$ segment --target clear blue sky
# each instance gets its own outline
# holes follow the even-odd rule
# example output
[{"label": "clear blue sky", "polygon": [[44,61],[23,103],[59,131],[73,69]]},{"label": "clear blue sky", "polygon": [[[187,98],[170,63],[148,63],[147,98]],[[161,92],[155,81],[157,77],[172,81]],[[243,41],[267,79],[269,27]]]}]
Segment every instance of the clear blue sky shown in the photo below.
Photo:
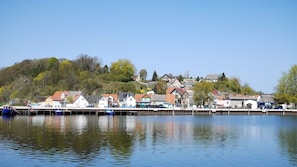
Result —
[{"label": "clear blue sky", "polygon": [[1,58],[0,67],[6,67],[26,59],[35,59],[51,57],[64,58],[74,60],[81,54],[87,54],[93,57],[96,56],[102,60],[104,64],[109,65],[119,59],[129,59],[138,70],[144,69],[148,70],[148,79],[151,79],[154,69],[160,77],[167,72],[176,75],[188,73],[193,77],[204,77],[208,74],[219,74],[224,72],[227,77],[239,77],[242,84],[247,83],[255,90],[267,93],[273,93],[282,73],[288,71],[292,65],[297,64],[297,0],[116,0],[50,0],[46,1],[34,0],[1,0],[0,5],[0,50]]}]

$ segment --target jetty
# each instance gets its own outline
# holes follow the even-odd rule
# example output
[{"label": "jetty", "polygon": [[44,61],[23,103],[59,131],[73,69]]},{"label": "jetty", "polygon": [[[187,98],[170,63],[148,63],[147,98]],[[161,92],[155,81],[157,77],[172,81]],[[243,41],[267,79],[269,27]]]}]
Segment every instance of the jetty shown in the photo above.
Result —
[{"label": "jetty", "polygon": [[[206,109],[198,108],[194,109],[172,108],[105,108],[87,107],[83,108],[79,107],[75,108],[76,107],[36,107],[18,106],[14,106],[20,115],[57,115],[57,111],[59,111],[59,115],[105,115],[110,114],[110,110],[114,113],[111,115],[297,115],[297,109]],[[3,107],[0,107],[2,112]]]}]

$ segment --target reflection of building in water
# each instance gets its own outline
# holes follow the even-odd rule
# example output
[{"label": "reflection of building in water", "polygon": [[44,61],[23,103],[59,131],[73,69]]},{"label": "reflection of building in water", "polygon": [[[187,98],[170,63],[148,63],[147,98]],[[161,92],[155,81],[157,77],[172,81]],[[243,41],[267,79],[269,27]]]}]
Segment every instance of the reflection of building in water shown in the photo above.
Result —
[{"label": "reflection of building in water", "polygon": [[76,115],[72,121],[72,127],[78,134],[82,134],[83,132],[87,127],[88,120],[87,119],[85,115],[78,115],[77,117]]},{"label": "reflection of building in water", "polygon": [[181,141],[185,142],[186,141],[190,141],[192,140],[193,132],[193,124],[190,122],[178,122],[175,120],[171,121],[168,121],[165,126],[166,128],[167,138],[168,142],[172,142]]},{"label": "reflection of building in water", "polygon": [[32,125],[35,126],[43,126],[45,123],[45,116],[43,115],[38,115],[30,118],[32,118]]},{"label": "reflection of building in water", "polygon": [[136,117],[134,116],[124,116],[120,117],[114,116],[99,116],[98,123],[99,127],[102,131],[115,130],[124,130],[128,132],[133,131],[135,130],[136,122]]},{"label": "reflection of building in water", "polygon": [[136,122],[136,117],[134,116],[126,116],[126,131],[130,132],[135,130]]},{"label": "reflection of building in water", "polygon": [[82,134],[85,129],[87,128],[88,120],[86,116],[85,115],[69,116],[49,116],[39,115],[37,116],[31,117],[32,119],[32,125],[35,126],[45,126],[46,128],[53,129],[56,131],[63,133],[66,132],[71,131],[77,134]]},{"label": "reflection of building in water", "polygon": [[111,116],[99,116],[98,122],[99,128],[103,131],[108,131],[108,130],[113,128],[113,118],[115,117]]}]

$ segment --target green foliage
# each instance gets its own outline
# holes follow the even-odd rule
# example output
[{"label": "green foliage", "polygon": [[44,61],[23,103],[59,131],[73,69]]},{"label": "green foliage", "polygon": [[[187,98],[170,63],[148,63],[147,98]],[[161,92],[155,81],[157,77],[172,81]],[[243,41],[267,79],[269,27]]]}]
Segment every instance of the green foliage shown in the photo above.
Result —
[{"label": "green foliage", "polygon": [[275,96],[278,101],[282,103],[292,103],[296,104],[297,102],[297,65],[293,65],[295,66],[292,66],[288,73],[283,73],[283,74],[277,86],[277,88]]},{"label": "green foliage", "polygon": [[153,89],[155,93],[160,94],[166,94],[167,86],[166,81],[162,80],[158,80]]},{"label": "green foliage", "polygon": [[158,76],[156,71],[154,70],[152,78],[152,81],[158,81]]},{"label": "green foliage", "polygon": [[194,94],[193,98],[194,100],[197,105],[203,105],[203,106],[212,100],[212,95],[210,94],[211,92],[214,88],[214,84],[210,82],[201,81],[203,82],[199,82],[194,85]]},{"label": "green foliage", "polygon": [[135,72],[135,68],[134,66],[129,60],[125,59],[119,59],[118,61],[111,64],[110,71],[113,76],[114,74],[114,79],[118,81],[125,82],[132,81]]},{"label": "green foliage", "polygon": [[[140,91],[141,86],[133,82],[127,82],[131,81],[135,71],[134,65],[129,60],[120,60],[112,64],[114,68],[110,69],[107,65],[101,68],[101,61],[96,57],[91,57],[87,55],[80,55],[76,60],[72,61],[65,59],[58,59],[53,57],[49,58],[34,60],[25,60],[10,67],[4,68],[0,70],[0,102],[6,103],[15,98],[24,99],[28,99],[31,101],[37,101],[51,95],[58,90],[81,90],[88,95],[99,95],[103,93],[117,93],[121,91],[126,91],[135,92]],[[126,81],[124,83],[120,81]]]}]

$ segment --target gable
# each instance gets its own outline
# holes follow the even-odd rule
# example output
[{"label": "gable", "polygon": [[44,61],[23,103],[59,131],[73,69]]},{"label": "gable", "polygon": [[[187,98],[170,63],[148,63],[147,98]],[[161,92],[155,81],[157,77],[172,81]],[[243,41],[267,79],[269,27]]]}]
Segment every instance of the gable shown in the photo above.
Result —
[{"label": "gable", "polygon": [[134,93],[128,92],[120,92],[119,95],[119,101],[122,101],[126,98],[131,96],[134,97]]}]

